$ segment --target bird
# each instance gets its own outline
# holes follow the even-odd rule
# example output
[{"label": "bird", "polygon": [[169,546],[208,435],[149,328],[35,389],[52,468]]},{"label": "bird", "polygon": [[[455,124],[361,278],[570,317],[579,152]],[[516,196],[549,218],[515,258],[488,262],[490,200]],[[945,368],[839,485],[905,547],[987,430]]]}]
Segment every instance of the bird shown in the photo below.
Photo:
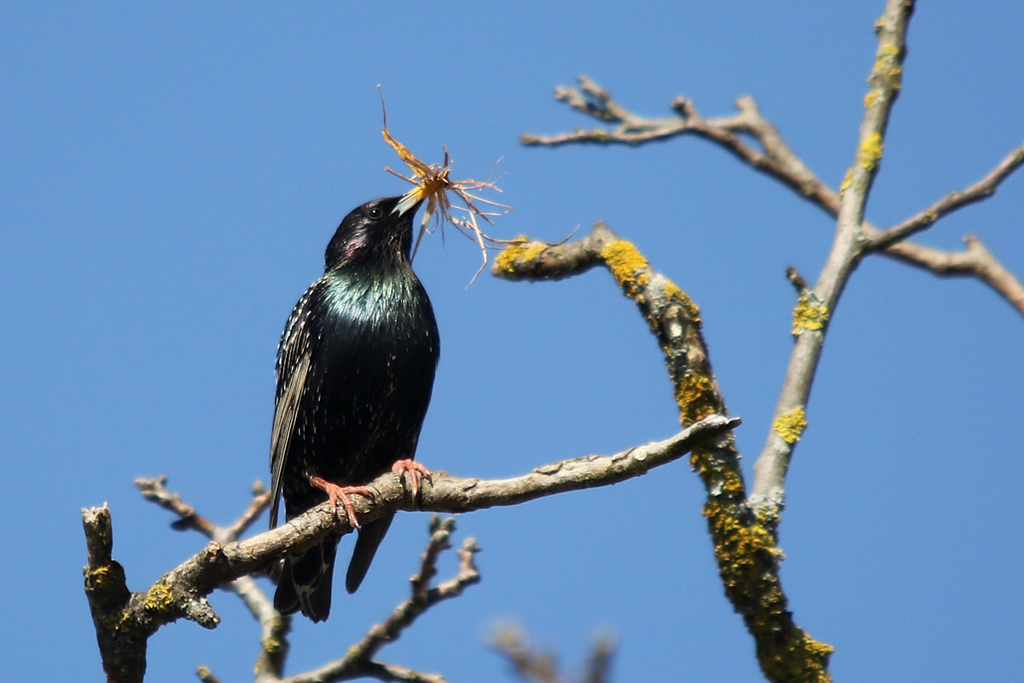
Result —
[{"label": "bird", "polygon": [[[429,296],[411,266],[412,221],[423,195],[410,193],[373,200],[354,209],[341,222],[326,248],[324,274],[307,289],[288,318],[277,351],[275,409],[270,448],[271,480],[270,528],[277,526],[279,501],[283,499],[288,521],[329,499],[335,509],[340,500],[358,534],[344,583],[351,594],[361,583],[395,513],[359,526],[348,495],[373,495],[364,485],[389,469],[410,477],[413,496],[417,495],[419,476],[430,472],[413,459],[430,400],[440,351],[439,332]],[[333,534],[317,546],[285,557],[273,605],[282,614],[301,612],[315,623],[327,619],[330,609],[335,557],[340,537]]]}]

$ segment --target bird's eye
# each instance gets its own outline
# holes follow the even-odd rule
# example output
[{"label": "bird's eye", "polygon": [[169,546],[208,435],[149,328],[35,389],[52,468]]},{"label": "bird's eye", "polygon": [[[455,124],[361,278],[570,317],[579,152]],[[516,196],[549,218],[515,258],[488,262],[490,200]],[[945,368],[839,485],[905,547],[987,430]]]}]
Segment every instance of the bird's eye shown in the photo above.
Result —
[{"label": "bird's eye", "polygon": [[369,218],[374,219],[374,220],[379,219],[383,217],[383,211],[379,207],[375,207],[370,209],[369,214]]}]

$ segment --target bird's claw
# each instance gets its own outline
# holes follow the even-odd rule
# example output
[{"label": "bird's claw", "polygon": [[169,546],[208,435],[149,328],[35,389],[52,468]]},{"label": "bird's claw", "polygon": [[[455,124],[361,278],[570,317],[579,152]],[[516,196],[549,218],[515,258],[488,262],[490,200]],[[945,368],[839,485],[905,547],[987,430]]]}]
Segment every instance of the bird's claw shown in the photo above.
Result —
[{"label": "bird's claw", "polygon": [[311,485],[324,491],[328,495],[331,505],[332,513],[336,514],[339,500],[346,511],[349,522],[354,529],[360,528],[350,496],[354,494],[361,495],[372,500],[375,494],[368,486],[349,486],[343,487],[327,481],[320,477],[313,477],[309,480]]},{"label": "bird's claw", "polygon": [[392,467],[392,472],[398,475],[404,481],[405,474],[409,474],[409,486],[414,500],[418,497],[420,486],[420,475],[430,480],[431,474],[429,469],[422,464],[410,459],[403,459],[394,463]]}]

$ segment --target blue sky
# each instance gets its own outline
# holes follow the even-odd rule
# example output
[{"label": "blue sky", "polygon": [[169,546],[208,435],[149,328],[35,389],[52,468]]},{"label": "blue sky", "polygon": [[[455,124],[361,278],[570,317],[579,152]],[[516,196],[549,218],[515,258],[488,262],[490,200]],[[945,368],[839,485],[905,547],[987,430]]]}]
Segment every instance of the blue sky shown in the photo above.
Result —
[{"label": "blue sky", "polygon": [[[99,680],[103,677],[80,577],[85,558],[79,509],[110,502],[116,554],[137,591],[202,547],[200,536],[169,531],[169,515],[137,496],[132,478],[162,474],[204,515],[227,524],[245,507],[253,480],[266,480],[276,342],[292,304],[322,269],[323,248],[344,213],[366,200],[406,190],[382,168],[399,162],[380,137],[379,82],[388,98],[390,130],[422,157],[437,162],[447,144],[457,177],[485,177],[499,158],[503,199],[517,208],[493,232],[554,240],[602,218],[702,306],[711,359],[732,413],[745,419],[737,434],[748,471],[764,442],[788,357],[794,294],[782,271],[791,263],[813,280],[825,260],[833,225],[822,212],[708,144],[687,138],[640,148],[524,149],[517,136],[591,125],[551,98],[552,88],[586,72],[638,114],[667,115],[672,97],[687,94],[705,116],[730,115],[734,98],[750,93],[811,169],[836,187],[853,156],[881,0],[846,2],[521,3],[5,3],[0,8],[0,314],[5,332],[0,399],[5,562],[0,565],[0,634],[10,680]],[[870,258],[856,271],[835,314],[791,473],[781,531],[783,580],[799,625],[836,648],[831,667],[837,680],[1019,680],[1024,663],[1022,567],[1024,326],[1009,305],[976,280],[944,280],[881,258]],[[429,614],[381,657],[457,681],[506,680],[506,665],[483,644],[496,623],[517,621],[575,672],[595,631],[617,632],[616,680],[761,681],[748,634],[722,594],[702,516],[702,487],[683,462],[624,484],[460,517],[458,537],[477,537],[484,583]],[[465,476],[506,477],[556,459],[618,450],[674,434],[678,420],[656,342],[605,271],[550,284],[512,284],[484,276],[467,289],[480,257],[471,243],[451,232],[426,240],[415,265],[433,300],[442,335],[442,359],[418,457],[429,466]],[[999,3],[920,3],[910,26],[908,60],[868,218],[883,228],[982,176],[1024,138],[1023,5]],[[402,514],[396,522],[359,594],[339,597],[326,625],[296,620],[290,673],[333,659],[403,598],[426,536],[427,515]],[[178,622],[151,639],[149,681],[187,681],[200,663],[230,682],[249,678],[259,632],[234,595],[211,597],[224,623],[214,632]],[[1010,269],[1024,274],[1024,179],[1012,176],[994,198],[944,220],[919,240],[949,250],[975,232]]]}]

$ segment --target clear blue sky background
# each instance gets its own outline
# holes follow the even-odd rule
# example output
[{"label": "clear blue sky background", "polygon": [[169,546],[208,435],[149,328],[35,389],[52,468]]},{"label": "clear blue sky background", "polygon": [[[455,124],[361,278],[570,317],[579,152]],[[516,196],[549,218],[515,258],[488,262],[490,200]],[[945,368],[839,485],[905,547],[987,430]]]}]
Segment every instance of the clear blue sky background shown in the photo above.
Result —
[{"label": "clear blue sky background", "polygon": [[[253,481],[267,481],[275,346],[290,308],[322,268],[322,251],[341,217],[360,202],[406,190],[382,168],[399,162],[381,139],[376,83],[384,86],[393,132],[421,156],[437,162],[448,145],[459,177],[485,177],[499,157],[505,199],[516,207],[493,231],[554,240],[602,218],[701,304],[713,363],[732,412],[745,418],[738,437],[748,471],[763,445],[788,356],[794,293],[782,273],[791,263],[813,280],[825,260],[833,224],[822,212],[708,144],[688,138],[642,148],[530,149],[517,143],[520,132],[552,133],[591,124],[552,99],[552,88],[586,72],[639,114],[666,115],[673,95],[688,94],[706,116],[730,115],[734,98],[751,93],[809,166],[835,187],[852,159],[882,0],[849,2],[427,3],[292,2],[58,3],[41,0],[0,5],[0,316],[4,342],[0,402],[4,559],[0,566],[0,638],[8,680],[101,680],[100,662],[81,584],[85,556],[79,509],[110,502],[117,555],[137,591],[204,545],[200,536],[169,531],[170,516],[137,496],[132,478],[167,473],[171,486],[212,520],[228,524],[245,507]],[[1024,663],[1022,399],[1024,324],[1010,306],[975,280],[946,280],[874,257],[857,270],[834,318],[809,410],[810,425],[793,461],[781,534],[784,583],[799,625],[836,648],[832,669],[839,681],[1020,680]],[[701,510],[704,492],[683,462],[626,484],[460,517],[459,536],[477,536],[484,583],[428,615],[382,658],[464,682],[507,680],[505,663],[483,644],[496,623],[515,620],[577,672],[593,632],[617,632],[616,681],[760,681],[750,637],[722,594]],[[428,239],[415,264],[434,302],[442,334],[442,361],[418,456],[431,467],[466,476],[507,477],[555,459],[614,451],[675,433],[678,421],[658,348],[640,317],[603,270],[557,284],[512,284],[484,276],[466,290],[480,257],[472,244],[451,232]],[[1024,137],[1024,4],[921,2],[911,25],[905,75],[868,217],[879,226],[891,225],[983,175]],[[402,514],[357,596],[338,595],[329,623],[296,622],[290,673],[333,659],[402,598],[426,536],[427,515]],[[203,663],[228,682],[249,680],[259,631],[233,595],[211,596],[224,623],[212,633],[182,621],[151,639],[149,681],[185,681]],[[950,250],[976,232],[1010,268],[1024,275],[1024,178],[1017,176],[992,199],[943,221],[920,240]]]}]

